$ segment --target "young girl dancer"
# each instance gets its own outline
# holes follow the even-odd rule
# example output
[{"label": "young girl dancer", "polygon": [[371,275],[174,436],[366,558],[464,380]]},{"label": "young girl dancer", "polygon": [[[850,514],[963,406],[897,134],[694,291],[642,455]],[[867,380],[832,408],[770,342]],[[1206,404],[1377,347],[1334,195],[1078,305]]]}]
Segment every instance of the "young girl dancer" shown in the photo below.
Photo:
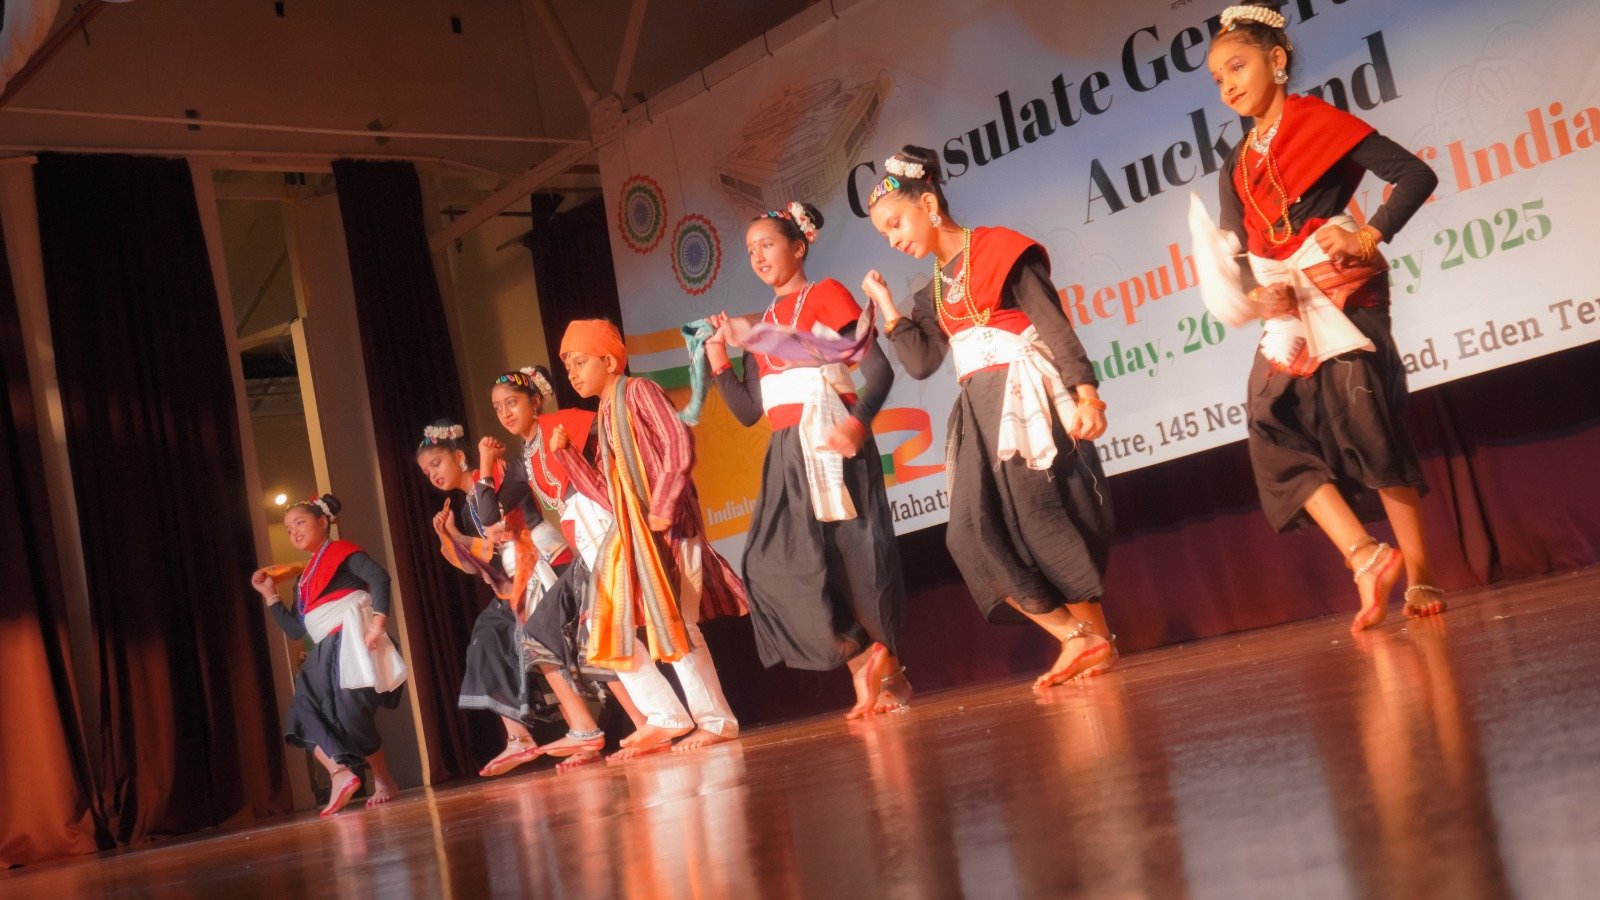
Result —
[{"label": "young girl dancer", "polygon": [[931,376],[950,354],[961,391],[949,420],[946,463],[951,493],[947,545],[979,607],[991,621],[1003,621],[1015,609],[1062,642],[1059,660],[1034,683],[1040,689],[1110,669],[1117,656],[1099,601],[1113,527],[1108,487],[1092,440],[1105,432],[1106,421],[1092,367],[1057,298],[1044,249],[1030,238],[1003,227],[963,228],[954,220],[944,193],[938,158],[932,150],[909,145],[885,162],[887,174],[868,197],[872,223],[894,249],[918,259],[934,256],[933,281],[915,295],[910,315],[900,315],[883,276],[874,269],[861,285],[885,318],[887,335],[906,371],[918,380]]},{"label": "young girl dancer", "polygon": [[[491,391],[492,406],[502,426],[523,440],[522,452],[510,462],[504,460],[505,446],[487,435],[479,441],[479,475],[471,502],[474,521],[504,540],[565,543],[543,517],[544,511],[562,512],[570,483],[565,468],[547,449],[547,430],[563,424],[586,435],[594,414],[577,409],[543,413],[544,406],[555,399],[548,372],[540,367],[528,367],[499,375]],[[587,664],[582,654],[583,591],[579,591],[574,556],[564,545],[555,562],[563,570],[560,582],[547,586],[523,614],[522,640],[559,699],[571,730],[565,738],[534,751],[571,757],[562,767],[599,760],[606,739],[580,694],[603,682],[638,728],[644,721],[628,692],[611,670]],[[571,528],[565,520],[566,543],[577,543]]]},{"label": "young girl dancer", "polygon": [[[1310,297],[1331,299],[1371,345],[1320,363],[1304,354],[1270,360],[1264,343],[1249,376],[1248,445],[1263,507],[1273,527],[1284,532],[1310,517],[1342,553],[1355,581],[1361,607],[1351,627],[1355,632],[1381,623],[1403,560],[1408,580],[1404,610],[1407,616],[1432,615],[1444,610],[1443,593],[1432,584],[1419,499],[1426,486],[1402,416],[1406,400],[1405,370],[1391,335],[1387,263],[1376,248],[1395,235],[1432,193],[1438,179],[1426,164],[1358,119],[1318,99],[1286,93],[1294,54],[1277,1],[1256,0],[1225,9],[1207,61],[1224,101],[1236,114],[1254,119],[1254,128],[1233,151],[1220,182],[1222,227],[1238,235],[1250,256],[1241,266],[1242,283],[1265,319],[1296,313]],[[1361,227],[1343,213],[1367,170],[1395,186],[1387,201]],[[1400,547],[1398,553],[1366,532],[1356,509],[1373,518],[1386,514]]]},{"label": "young girl dancer", "polygon": [[[426,428],[415,457],[420,469],[434,487],[448,494],[458,491],[466,495],[465,502],[453,502],[453,496],[433,518],[433,526],[440,539],[440,552],[454,567],[483,579],[496,595],[476,620],[466,655],[458,707],[465,709],[485,709],[500,715],[507,733],[506,748],[479,771],[482,776],[503,774],[546,751],[535,743],[530,729],[536,722],[533,699],[538,689],[529,672],[537,668],[550,681],[562,680],[561,660],[549,652],[529,652],[513,604],[531,595],[540,600],[544,581],[553,577],[567,549],[549,527],[541,542],[527,528],[497,529],[485,525],[471,496],[478,488],[478,473],[468,468],[463,427],[455,422],[442,421]],[[557,690],[557,699],[570,701],[562,710],[572,728],[581,730],[592,719],[587,706],[573,691]],[[489,535],[508,537],[499,546]],[[508,554],[514,559],[508,571],[505,558]]]},{"label": "young girl dancer", "polygon": [[385,630],[390,606],[390,576],[372,558],[351,542],[330,539],[329,530],[342,506],[332,494],[291,504],[283,521],[293,547],[313,555],[294,582],[294,610],[286,609],[277,594],[275,580],[301,567],[277,565],[256,571],[250,580],[281,629],[294,641],[309,636],[315,643],[295,679],[295,692],[286,717],[286,743],[312,750],[331,778],[330,800],[321,813],[325,818],[339,811],[362,786],[358,770],[370,765],[375,785],[366,805],[373,808],[391,800],[397,788],[387,766],[375,720],[378,707],[396,708],[407,669]]},{"label": "young girl dancer", "polygon": [[[848,718],[903,708],[912,693],[894,647],[905,594],[898,547],[871,423],[893,384],[893,369],[875,339],[859,365],[867,381],[859,397],[846,365],[805,366],[746,352],[742,377],[734,373],[727,351],[727,316],[709,319],[720,330],[705,346],[717,388],[737,419],[749,428],[766,414],[772,433],[763,470],[762,487],[748,532],[743,562],[757,644],[764,664],[823,671],[848,666],[857,696]],[[853,334],[862,310],[844,286],[834,279],[811,282],[804,266],[824,217],[814,206],[797,202],[755,218],[747,228],[747,249],[752,270],[775,294],[761,321],[808,333],[819,324],[844,337]]]}]

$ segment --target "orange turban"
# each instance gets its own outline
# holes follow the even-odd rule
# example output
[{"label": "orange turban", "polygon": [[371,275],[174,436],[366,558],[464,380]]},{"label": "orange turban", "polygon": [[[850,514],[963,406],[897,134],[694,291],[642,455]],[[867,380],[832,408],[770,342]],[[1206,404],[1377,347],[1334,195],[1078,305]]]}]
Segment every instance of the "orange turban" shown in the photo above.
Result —
[{"label": "orange turban", "polygon": [[576,352],[594,357],[611,356],[618,360],[619,367],[626,369],[628,353],[624,340],[617,326],[605,319],[583,319],[572,321],[566,329],[559,348],[559,355],[563,360],[569,353]]}]

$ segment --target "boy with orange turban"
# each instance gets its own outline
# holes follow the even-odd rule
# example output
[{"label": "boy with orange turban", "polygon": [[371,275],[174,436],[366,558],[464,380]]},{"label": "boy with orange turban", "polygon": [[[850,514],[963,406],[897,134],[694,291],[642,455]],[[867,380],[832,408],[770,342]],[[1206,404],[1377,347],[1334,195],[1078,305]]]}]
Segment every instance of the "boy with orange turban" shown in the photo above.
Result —
[{"label": "boy with orange turban", "polygon": [[[698,495],[689,475],[695,462],[693,438],[663,390],[651,380],[626,376],[627,349],[618,328],[606,320],[577,320],[568,325],[559,352],[575,390],[584,397],[599,397],[599,472],[574,450],[563,428],[555,429],[549,445],[571,475],[574,488],[609,509],[616,520],[596,559],[593,609],[586,657],[591,664],[616,669],[649,723],[625,741],[617,760],[668,746],[673,739],[693,731],[677,748],[690,749],[734,739],[739,731],[697,624],[699,618],[745,614],[748,602],[742,581],[707,541]],[[688,702],[687,714],[651,659],[672,663]],[[645,626],[646,643],[638,641],[638,626]]]}]

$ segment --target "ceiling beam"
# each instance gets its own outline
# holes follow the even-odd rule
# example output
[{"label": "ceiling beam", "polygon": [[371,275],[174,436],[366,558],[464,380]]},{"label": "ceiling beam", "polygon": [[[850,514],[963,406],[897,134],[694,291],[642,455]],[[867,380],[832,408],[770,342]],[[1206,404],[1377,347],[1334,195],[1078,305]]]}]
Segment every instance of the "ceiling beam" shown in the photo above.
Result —
[{"label": "ceiling beam", "polygon": [[599,100],[600,96],[587,73],[567,32],[551,6],[549,0],[524,0],[526,6],[531,8],[547,32],[559,59],[568,72],[586,108],[590,108]]},{"label": "ceiling beam", "polygon": [[178,125],[187,128],[210,127],[216,128],[366,138],[403,139],[436,141],[494,142],[568,145],[588,145],[585,139],[514,135],[420,132],[368,129],[357,129],[259,123],[184,117],[27,107],[11,107],[0,111],[6,113],[125,122]]},{"label": "ceiling beam", "polygon": [[547,159],[516,177],[431,235],[430,247],[433,252],[438,252],[448,247],[482,223],[487,221],[512,204],[523,200],[548,181],[564,173],[594,150],[591,146],[569,147],[559,149]]},{"label": "ceiling beam", "polygon": [[648,4],[647,0],[632,0],[629,14],[612,86],[612,93],[619,97],[625,96],[631,76],[631,72],[638,53],[640,38]]}]

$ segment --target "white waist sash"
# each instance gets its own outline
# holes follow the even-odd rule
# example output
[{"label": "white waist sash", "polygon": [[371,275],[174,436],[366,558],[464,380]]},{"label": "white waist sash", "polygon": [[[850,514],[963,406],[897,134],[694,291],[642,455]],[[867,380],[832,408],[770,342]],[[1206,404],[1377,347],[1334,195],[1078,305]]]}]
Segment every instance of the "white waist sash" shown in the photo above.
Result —
[{"label": "white waist sash", "polygon": [[[1287,260],[1276,260],[1250,255],[1252,271],[1260,285],[1285,283],[1292,289],[1298,302],[1297,314],[1270,319],[1265,322],[1259,349],[1266,358],[1282,369],[1300,375],[1308,375],[1324,361],[1352,351],[1375,351],[1375,346],[1303,271],[1330,258],[1312,236]],[[1346,213],[1329,219],[1324,227],[1336,226],[1352,232],[1359,230],[1352,217]]]},{"label": "white waist sash", "polygon": [[760,382],[763,407],[768,412],[779,406],[799,404],[803,408],[798,430],[814,516],[819,521],[827,522],[853,519],[858,515],[843,481],[843,456],[828,446],[827,440],[833,429],[850,416],[840,395],[856,391],[845,364],[834,363],[818,367],[794,367],[762,376]]},{"label": "white waist sash", "polygon": [[337,628],[342,628],[344,636],[340,646],[339,670],[341,688],[348,689],[370,687],[380,692],[392,691],[404,683],[407,677],[406,665],[397,648],[385,632],[376,650],[367,650],[365,635],[374,615],[369,594],[362,591],[355,591],[339,599],[313,608],[304,616],[304,623],[312,639],[319,643]]},{"label": "white waist sash", "polygon": [[959,332],[950,338],[952,358],[959,380],[984,368],[1007,365],[997,449],[1001,461],[1020,456],[1031,470],[1047,470],[1053,463],[1058,451],[1053,436],[1054,417],[1059,417],[1064,430],[1070,429],[1076,401],[1061,378],[1050,349],[1039,336],[1035,327],[1031,325],[1020,334],[985,326],[975,326]]},{"label": "white waist sash", "polygon": [[616,521],[611,513],[600,504],[580,492],[573,490],[562,504],[561,521],[573,523],[575,551],[589,570],[593,572],[600,547]]}]

